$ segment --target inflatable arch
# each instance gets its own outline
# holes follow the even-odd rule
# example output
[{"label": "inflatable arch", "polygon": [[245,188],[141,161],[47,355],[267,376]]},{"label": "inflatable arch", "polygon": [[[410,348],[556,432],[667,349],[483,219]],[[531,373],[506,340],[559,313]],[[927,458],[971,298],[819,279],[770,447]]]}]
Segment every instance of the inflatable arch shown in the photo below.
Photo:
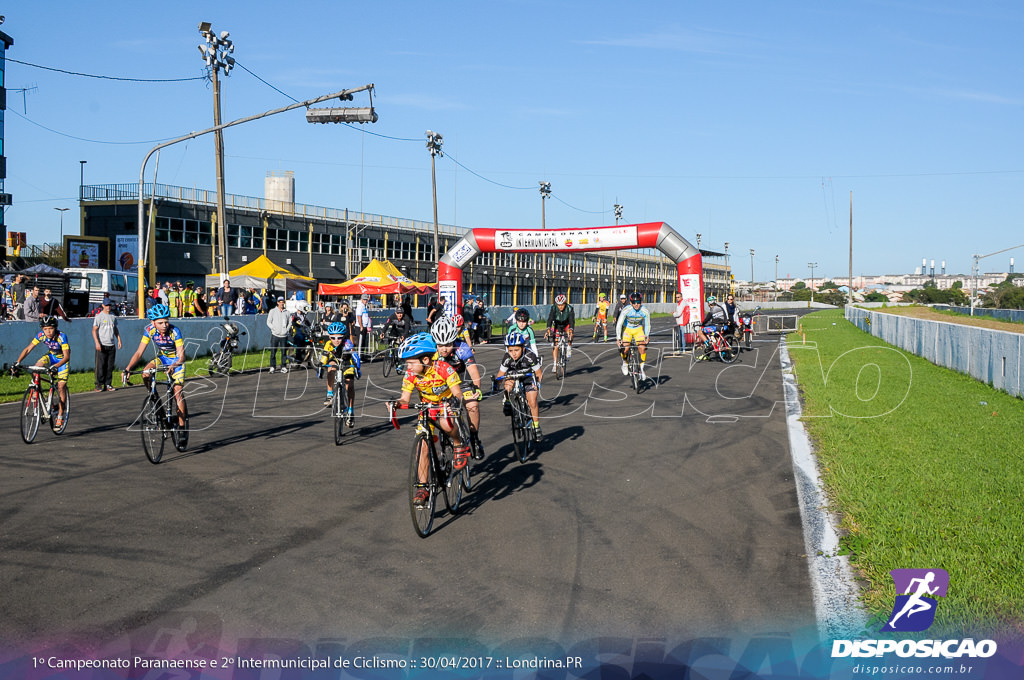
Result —
[{"label": "inflatable arch", "polygon": [[655,248],[677,263],[677,288],[691,309],[691,318],[698,318],[702,315],[704,291],[702,259],[699,250],[663,221],[637,224],[567,229],[501,229],[479,228],[470,230],[440,259],[438,275],[438,298],[444,302],[446,312],[452,314],[461,309],[463,269],[481,253],[515,252],[532,253],[575,253],[646,248]]}]

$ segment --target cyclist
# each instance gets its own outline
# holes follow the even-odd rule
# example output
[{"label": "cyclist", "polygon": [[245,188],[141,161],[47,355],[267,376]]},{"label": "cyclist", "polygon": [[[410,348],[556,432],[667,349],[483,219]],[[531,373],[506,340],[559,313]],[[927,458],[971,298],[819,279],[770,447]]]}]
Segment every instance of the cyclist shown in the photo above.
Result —
[{"label": "cyclist", "polygon": [[63,425],[64,413],[67,400],[67,382],[69,374],[69,363],[71,356],[70,346],[66,335],[59,330],[57,316],[47,315],[40,318],[41,330],[22,351],[15,362],[16,367],[36,345],[41,343],[46,346],[47,352],[35,364],[40,367],[48,367],[51,373],[56,373],[59,398],[59,413],[54,424],[59,430]]},{"label": "cyclist", "polygon": [[650,314],[647,308],[642,306],[643,300],[642,294],[638,292],[632,292],[629,297],[630,306],[623,309],[616,326],[616,339],[623,361],[621,369],[624,376],[629,374],[627,361],[629,341],[635,338],[640,352],[640,375],[643,380],[647,379],[644,370],[644,365],[650,332]]},{"label": "cyclist", "polygon": [[456,313],[450,318],[458,332],[458,338],[467,344],[471,346],[473,345],[473,340],[471,326],[460,313]]},{"label": "cyclist", "polygon": [[547,328],[544,336],[552,339],[553,353],[553,361],[552,372],[557,372],[558,352],[558,339],[564,333],[567,337],[568,345],[567,349],[566,360],[571,356],[571,351],[575,321],[575,314],[573,308],[567,304],[567,297],[563,294],[558,294],[555,298],[555,304],[551,307],[547,321]]},{"label": "cyclist", "polygon": [[128,385],[128,376],[131,370],[142,358],[148,345],[152,342],[156,353],[156,358],[144,367],[143,382],[148,390],[151,384],[151,374],[160,369],[165,370],[172,379],[175,398],[178,408],[179,426],[185,428],[186,405],[183,393],[183,387],[185,379],[185,346],[181,331],[170,323],[171,310],[167,304],[159,303],[150,308],[146,314],[150,322],[144,329],[139,346],[126,365],[123,374],[123,382]]},{"label": "cyclist", "polygon": [[322,347],[321,356],[321,364],[327,367],[327,392],[323,406],[330,406],[334,398],[335,376],[340,369],[348,397],[348,405],[346,413],[346,424],[351,428],[354,424],[354,410],[353,406],[355,397],[354,380],[361,376],[361,361],[345,325],[341,322],[333,322],[327,327],[328,339]]},{"label": "cyclist", "polygon": [[706,346],[710,344],[709,340],[703,331],[703,326],[712,324],[724,328],[728,326],[729,322],[728,314],[724,306],[718,302],[715,295],[709,295],[707,298],[708,310],[696,333],[698,340]]},{"label": "cyclist", "polygon": [[404,309],[400,306],[395,308],[393,313],[386,320],[381,329],[381,336],[387,346],[398,344],[411,334],[412,327],[412,323],[411,319],[407,317]]},{"label": "cyclist", "polygon": [[[524,371],[528,373],[522,380],[523,387],[532,417],[532,433],[534,441],[541,442],[543,438],[539,421],[538,392],[542,377],[542,372],[539,356],[527,348],[528,341],[525,335],[517,329],[512,329],[505,337],[506,352],[503,357],[494,379],[497,383],[510,371]],[[503,404],[503,413],[507,416],[512,416],[512,406],[507,397],[515,385],[513,379],[506,379],[503,386],[505,393]]]},{"label": "cyclist", "polygon": [[603,330],[603,341],[607,342],[608,337],[607,316],[610,305],[606,297],[605,293],[599,293],[599,299],[596,308],[594,322],[593,342],[597,342],[598,332],[599,328]]},{"label": "cyclist", "polygon": [[[449,406],[457,408],[463,396],[458,375],[450,365],[443,361],[435,361],[434,357],[438,350],[437,345],[430,333],[420,332],[408,337],[399,350],[399,359],[406,361],[401,396],[395,404],[406,406],[410,403],[413,391],[418,391],[422,401],[437,405],[429,409],[428,415],[432,423],[437,425],[449,435],[453,445],[454,457],[453,466],[455,470],[460,470],[468,464],[469,454],[468,446],[462,442],[456,421],[448,411]],[[419,458],[418,475],[421,482],[426,481],[430,457],[424,455]],[[419,507],[426,503],[429,493],[427,489],[419,488],[413,501]],[[443,316],[434,322],[435,326]]]},{"label": "cyclist", "polygon": [[446,362],[459,375],[463,389],[463,398],[468,415],[470,435],[476,446],[475,459],[482,459],[484,455],[482,444],[479,439],[480,414],[478,404],[482,400],[481,383],[481,374],[472,347],[462,336],[457,325],[457,318],[440,317],[432,326],[430,332],[438,348],[434,360]]},{"label": "cyclist", "polygon": [[533,321],[530,317],[529,311],[524,308],[518,308],[514,313],[510,322],[514,326],[509,330],[519,330],[527,339],[527,348],[531,350],[540,360],[540,354],[532,325]]},{"label": "cyclist", "polygon": [[622,311],[628,306],[627,301],[627,296],[624,292],[619,294],[619,299],[613,311],[611,318],[612,323],[617,324]]}]

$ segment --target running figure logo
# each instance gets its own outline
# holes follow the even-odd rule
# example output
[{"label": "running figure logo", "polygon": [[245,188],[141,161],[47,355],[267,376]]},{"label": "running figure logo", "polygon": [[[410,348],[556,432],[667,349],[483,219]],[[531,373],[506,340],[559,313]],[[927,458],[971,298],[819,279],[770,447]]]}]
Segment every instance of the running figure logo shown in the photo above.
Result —
[{"label": "running figure logo", "polygon": [[903,593],[896,596],[891,618],[881,631],[919,632],[925,630],[933,624],[938,601],[932,596],[945,597],[950,579],[947,571],[937,569],[896,569],[891,571],[897,593]]}]

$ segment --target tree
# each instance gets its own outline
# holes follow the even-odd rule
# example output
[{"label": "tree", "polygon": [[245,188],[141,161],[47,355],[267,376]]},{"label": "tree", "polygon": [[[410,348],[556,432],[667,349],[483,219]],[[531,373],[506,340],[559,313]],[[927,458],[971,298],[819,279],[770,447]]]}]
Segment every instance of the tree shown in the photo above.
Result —
[{"label": "tree", "polygon": [[807,288],[806,283],[802,281],[797,281],[790,289],[794,291],[803,289]]},{"label": "tree", "polygon": [[821,284],[818,290],[823,291],[829,289],[838,289],[838,285],[834,282],[832,280],[828,280]]},{"label": "tree", "polygon": [[876,291],[874,291],[865,296],[865,302],[888,302],[889,298],[885,295]]}]

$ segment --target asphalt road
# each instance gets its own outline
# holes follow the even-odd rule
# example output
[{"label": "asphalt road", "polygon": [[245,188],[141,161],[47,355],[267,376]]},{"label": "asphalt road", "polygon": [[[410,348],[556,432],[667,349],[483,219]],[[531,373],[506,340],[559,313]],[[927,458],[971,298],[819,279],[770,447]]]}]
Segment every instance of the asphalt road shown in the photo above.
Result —
[{"label": "asphalt road", "polygon": [[[0,405],[0,645],[21,650],[59,641],[95,648],[127,642],[156,654],[173,653],[158,631],[227,650],[243,639],[292,640],[311,646],[424,636],[470,639],[492,647],[525,637],[563,645],[600,636],[682,638],[759,633],[813,626],[814,614],[787,437],[776,337],[764,336],[732,366],[662,355],[668,344],[652,345],[649,389],[632,394],[611,344],[578,344],[565,382],[545,379],[541,417],[546,439],[539,453],[523,465],[512,457],[510,434],[497,397],[482,402],[485,459],[474,467],[476,486],[454,518],[443,514],[428,539],[417,538],[410,522],[406,484],[413,428],[391,429],[381,400],[397,397],[398,377],[382,378],[379,363],[368,365],[360,382],[356,426],[340,448],[333,444],[330,419],[321,404],[324,388],[309,371],[281,375],[252,371],[226,378],[198,378],[188,383],[193,432],[187,452],[168,450],[159,466],[147,462],[134,421],[144,396],[141,387],[76,395],[68,432],[57,438],[44,425],[32,446],[20,441],[16,405]],[[481,346],[477,358],[491,372],[499,361],[499,347]]]}]

